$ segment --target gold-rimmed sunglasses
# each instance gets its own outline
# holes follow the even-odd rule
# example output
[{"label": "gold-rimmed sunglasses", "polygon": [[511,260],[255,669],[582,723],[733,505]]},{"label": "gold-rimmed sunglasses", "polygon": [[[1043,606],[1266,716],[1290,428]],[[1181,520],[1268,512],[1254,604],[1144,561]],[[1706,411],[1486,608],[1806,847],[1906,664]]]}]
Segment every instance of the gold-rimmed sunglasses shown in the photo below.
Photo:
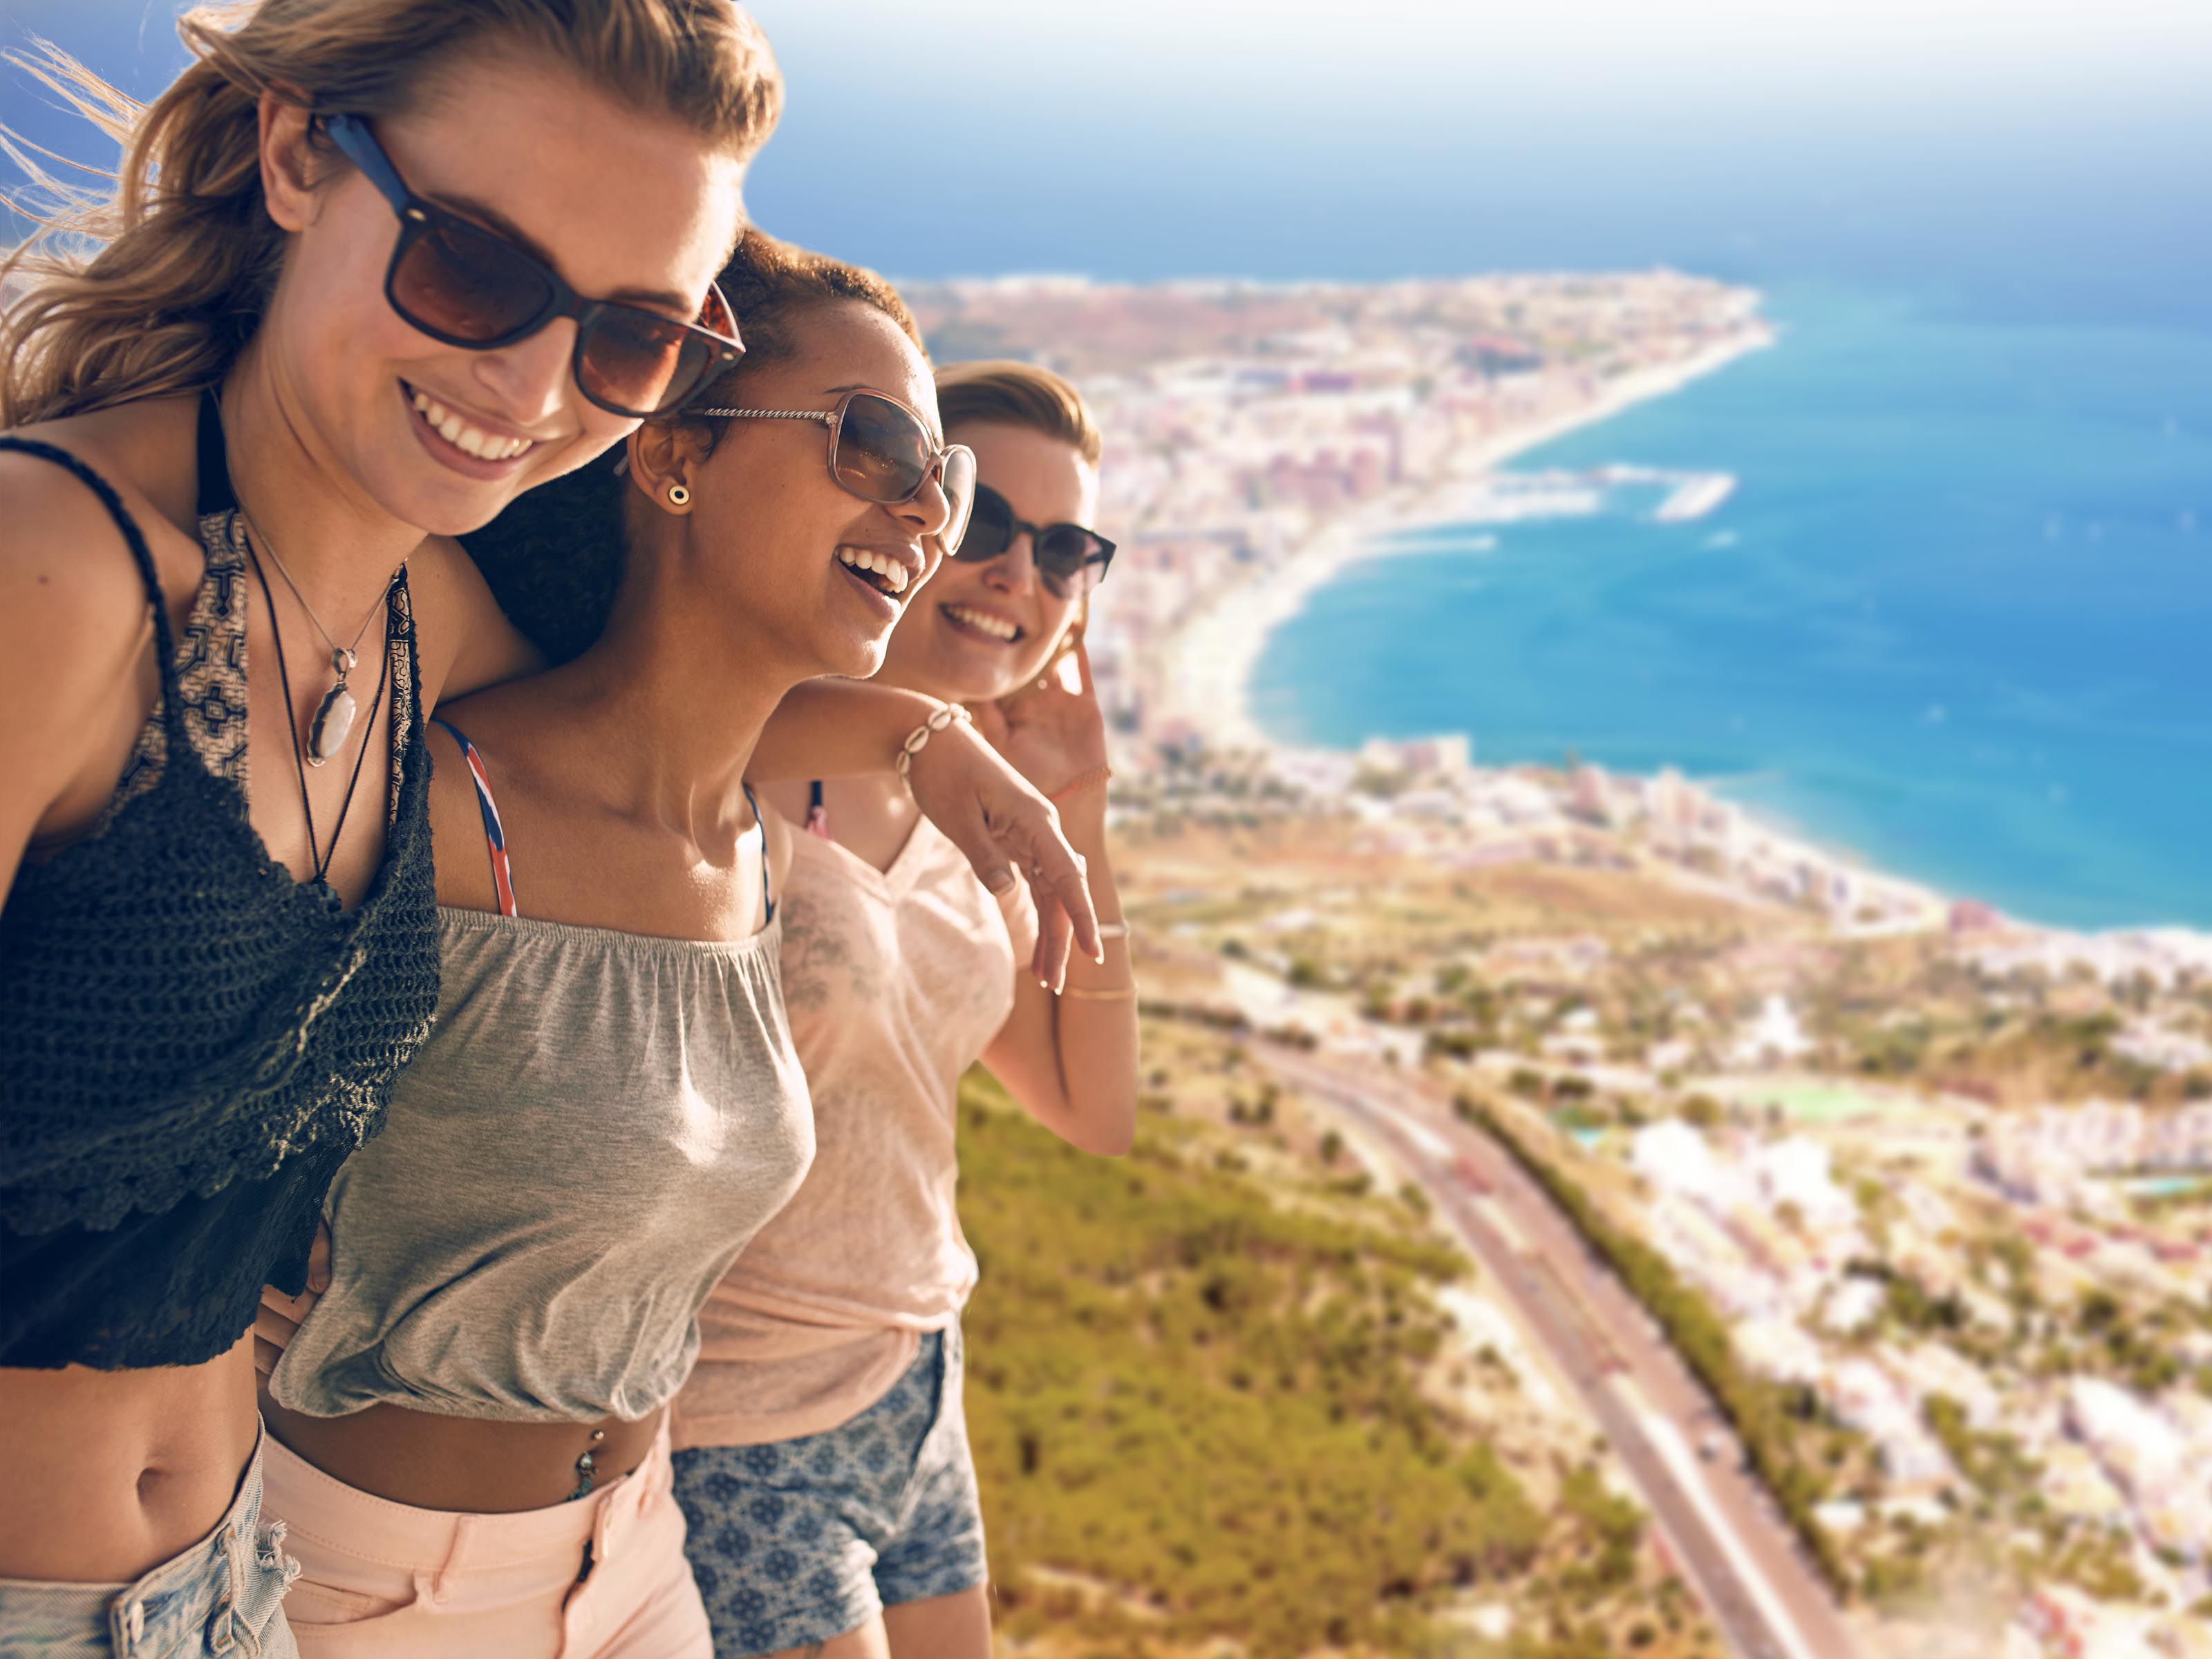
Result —
[{"label": "gold-rimmed sunglasses", "polygon": [[867,389],[846,392],[830,410],[788,410],[707,406],[685,412],[711,418],[801,420],[823,423],[829,428],[828,466],[833,480],[850,495],[875,504],[899,505],[913,500],[934,477],[947,500],[947,520],[939,538],[947,554],[956,553],[967,527],[975,497],[976,465],[974,453],[963,444],[939,444],[920,414],[889,394]]}]

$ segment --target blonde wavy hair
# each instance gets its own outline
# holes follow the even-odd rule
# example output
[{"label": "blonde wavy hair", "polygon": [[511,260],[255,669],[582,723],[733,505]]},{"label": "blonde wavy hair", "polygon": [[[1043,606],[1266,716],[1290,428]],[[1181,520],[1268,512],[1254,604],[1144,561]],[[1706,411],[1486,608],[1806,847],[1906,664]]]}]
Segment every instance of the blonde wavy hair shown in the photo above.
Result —
[{"label": "blonde wavy hair", "polygon": [[196,61],[149,106],[140,106],[48,43],[9,58],[115,139],[125,151],[112,191],[95,193],[59,183],[0,129],[0,144],[31,184],[32,197],[8,202],[40,228],[0,264],[0,428],[24,424],[196,388],[218,379],[259,325],[283,261],[286,236],[267,213],[260,182],[258,101],[269,91],[314,112],[382,117],[416,105],[447,61],[489,40],[541,54],[629,104],[672,115],[739,157],[750,156],[772,131],[782,104],[781,80],[764,37],[732,0],[261,0],[192,9],[178,26]]}]

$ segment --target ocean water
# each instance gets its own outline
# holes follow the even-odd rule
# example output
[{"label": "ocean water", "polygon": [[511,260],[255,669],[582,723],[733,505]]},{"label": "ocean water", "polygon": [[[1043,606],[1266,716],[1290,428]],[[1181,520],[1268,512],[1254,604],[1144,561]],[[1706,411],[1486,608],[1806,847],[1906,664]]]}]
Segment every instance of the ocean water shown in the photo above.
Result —
[{"label": "ocean water", "polygon": [[1624,462],[1735,474],[1739,488],[1715,513],[1689,524],[1655,521],[1653,490],[1615,489],[1595,516],[1425,530],[1395,538],[1390,555],[1351,567],[1273,635],[1255,672],[1253,705],[1263,728],[1282,739],[1345,746],[1369,736],[1466,731],[1490,763],[1582,757],[1624,771],[1674,765],[1757,811],[1885,867],[2044,923],[2089,927],[2173,922],[2212,928],[2212,331],[2183,319],[2154,326],[2060,322],[2027,307],[1997,314],[1942,291],[1796,283],[1770,294],[1781,342],[1693,385],[1516,459],[1515,471]]}]

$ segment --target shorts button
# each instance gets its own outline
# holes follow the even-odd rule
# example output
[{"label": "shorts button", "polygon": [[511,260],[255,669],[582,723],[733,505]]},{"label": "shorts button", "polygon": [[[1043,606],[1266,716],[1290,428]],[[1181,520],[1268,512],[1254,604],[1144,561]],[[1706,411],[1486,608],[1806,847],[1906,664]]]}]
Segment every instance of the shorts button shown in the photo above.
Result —
[{"label": "shorts button", "polygon": [[135,1644],[143,1639],[145,1622],[145,1609],[143,1601],[133,1599],[126,1607],[125,1615],[125,1626],[129,1641]]}]

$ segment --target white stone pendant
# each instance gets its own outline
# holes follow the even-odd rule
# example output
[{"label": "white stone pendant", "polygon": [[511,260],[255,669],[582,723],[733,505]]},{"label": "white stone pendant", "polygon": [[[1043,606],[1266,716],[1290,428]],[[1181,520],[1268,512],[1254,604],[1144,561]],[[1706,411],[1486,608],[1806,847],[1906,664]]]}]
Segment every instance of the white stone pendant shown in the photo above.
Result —
[{"label": "white stone pendant", "polygon": [[356,713],[356,702],[342,676],[321,701],[309,729],[307,760],[311,766],[320,767],[342,752]]}]

